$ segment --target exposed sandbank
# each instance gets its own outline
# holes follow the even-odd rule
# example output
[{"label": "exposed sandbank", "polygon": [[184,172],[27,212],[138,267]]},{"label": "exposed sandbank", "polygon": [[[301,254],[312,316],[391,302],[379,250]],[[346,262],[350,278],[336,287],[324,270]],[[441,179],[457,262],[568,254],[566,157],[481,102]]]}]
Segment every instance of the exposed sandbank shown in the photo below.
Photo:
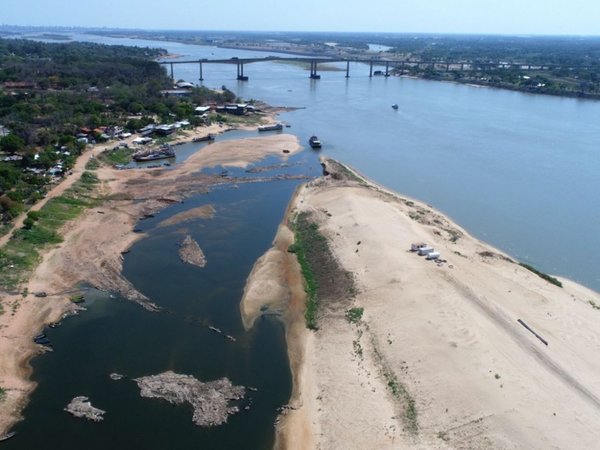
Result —
[{"label": "exposed sandbank", "polygon": [[[506,254],[479,241],[430,206],[399,196],[356,176],[349,169],[327,161],[330,175],[301,186],[290,207],[290,218],[300,211],[308,211],[342,267],[353,274],[357,293],[350,299],[353,306],[365,309],[361,320],[351,325],[343,312],[321,307],[318,332],[306,332],[301,314],[288,319],[288,344],[295,384],[292,408],[278,423],[278,448],[336,448],[353,449],[376,448],[592,448],[600,437],[596,424],[600,419],[600,358],[600,311],[593,305],[600,305],[600,294],[562,278],[563,289],[553,285],[512,261]],[[412,242],[426,242],[438,250],[447,262],[439,265],[409,251]],[[516,320],[521,319],[550,343],[547,347]],[[253,276],[268,278],[258,267]],[[289,329],[304,328],[292,336]]]}]

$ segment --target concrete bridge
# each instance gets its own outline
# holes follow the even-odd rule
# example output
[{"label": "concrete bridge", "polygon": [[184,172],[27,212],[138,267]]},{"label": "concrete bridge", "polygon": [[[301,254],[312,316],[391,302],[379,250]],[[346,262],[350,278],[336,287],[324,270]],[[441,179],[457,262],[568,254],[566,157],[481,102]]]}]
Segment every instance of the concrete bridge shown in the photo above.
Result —
[{"label": "concrete bridge", "polygon": [[[401,60],[356,58],[352,59],[346,58],[326,58],[306,56],[294,57],[288,57],[266,56],[267,57],[218,59],[159,61],[158,63],[165,66],[170,66],[170,76],[174,80],[174,66],[182,64],[197,64],[199,68],[199,80],[203,82],[203,64],[223,64],[236,65],[237,71],[237,79],[241,81],[248,81],[248,76],[244,75],[244,65],[254,63],[283,61],[284,62],[298,62],[310,64],[310,79],[320,79],[318,72],[318,64],[344,62],[346,63],[345,75],[347,79],[350,75],[350,63],[362,63],[369,66],[369,78],[374,75],[374,66],[385,67],[385,71],[375,73],[386,77],[390,77],[390,68],[405,70],[412,68],[425,68],[430,67],[435,70],[450,71],[469,71],[484,70],[493,68],[504,69],[518,68],[524,70],[548,71],[557,68],[571,70],[575,67],[568,67],[557,64],[534,64],[519,62],[476,62],[454,61],[422,60]],[[576,67],[580,69],[584,67]]]}]

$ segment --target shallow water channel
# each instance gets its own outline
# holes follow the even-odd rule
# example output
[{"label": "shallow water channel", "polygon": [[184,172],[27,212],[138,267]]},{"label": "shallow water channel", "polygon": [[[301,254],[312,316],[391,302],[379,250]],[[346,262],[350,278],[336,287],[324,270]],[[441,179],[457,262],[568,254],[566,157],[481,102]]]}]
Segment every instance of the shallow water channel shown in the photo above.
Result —
[{"label": "shallow water channel", "polygon": [[[89,292],[85,305],[88,310],[64,321],[59,328],[45,330],[54,345],[54,351],[33,359],[34,378],[39,384],[24,412],[25,420],[16,427],[17,436],[2,446],[7,449],[108,449],[271,448],[274,441],[274,422],[279,407],[287,403],[291,390],[291,381],[282,323],[273,315],[259,320],[253,330],[244,332],[239,314],[239,304],[246,279],[255,261],[269,248],[293,192],[301,180],[287,180],[233,184],[225,182],[215,187],[212,192],[187,199],[138,224],[148,236],[135,244],[125,257],[123,274],[143,293],[164,310],[159,313],[148,312],[137,305],[94,290]],[[241,412],[229,417],[228,424],[210,428],[197,427],[192,422],[192,409],[189,405],[175,406],[159,399],[141,398],[133,378],[168,371],[192,375],[204,382],[227,376],[234,384],[257,388],[240,401]],[[81,395],[88,396],[94,406],[107,411],[103,422],[96,423],[74,418],[62,410],[72,398]],[[199,243],[207,258],[207,267],[199,268],[180,262],[177,252],[179,241],[188,233]],[[282,173],[317,175],[316,154],[305,151],[290,159],[289,167],[255,174],[260,177]],[[159,228],[159,222],[177,213],[211,203],[217,211],[213,219],[201,219]],[[234,343],[209,328],[213,325],[238,339]],[[242,169],[228,170],[232,176],[253,177]],[[265,167],[282,162],[275,157],[261,162]],[[127,377],[116,382],[108,377],[114,371]],[[249,412],[242,408],[250,404]]]}]

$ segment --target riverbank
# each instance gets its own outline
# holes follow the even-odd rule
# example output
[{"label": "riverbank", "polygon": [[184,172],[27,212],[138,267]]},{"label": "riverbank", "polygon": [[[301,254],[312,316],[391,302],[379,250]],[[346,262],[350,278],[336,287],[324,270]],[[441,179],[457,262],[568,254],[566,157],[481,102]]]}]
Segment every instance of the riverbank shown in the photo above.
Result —
[{"label": "riverbank", "polygon": [[[325,162],[329,175],[302,186],[290,206],[289,220],[304,212],[325,240],[340,269],[351,274],[353,288],[340,297],[318,296],[317,331],[307,332],[302,314],[298,314],[287,325],[303,329],[293,337],[288,330],[288,345],[295,385],[292,401],[281,416],[278,427],[278,448],[546,448],[591,448],[600,436],[594,425],[600,418],[600,384],[597,377],[600,365],[596,356],[600,346],[600,294],[562,278],[562,288],[548,282],[496,249],[474,238],[443,215],[424,204],[387,191],[332,161]],[[429,261],[408,250],[414,242],[425,242],[441,253],[442,262]],[[327,292],[332,293],[342,277],[332,277]],[[541,337],[547,345],[521,324],[520,320]],[[313,272],[332,268],[316,267]]]},{"label": "riverbank", "polygon": [[[191,195],[206,192],[214,185],[225,182],[236,183],[253,182],[254,178],[224,179],[219,175],[202,173],[202,169],[218,166],[243,168],[266,157],[278,157],[285,160],[302,149],[295,136],[280,134],[264,137],[216,142],[189,157],[184,163],[168,169],[120,170],[105,166],[97,169],[99,206],[90,209],[60,230],[64,242],[46,252],[30,278],[25,295],[3,296],[4,312],[0,317],[0,386],[7,392],[0,411],[0,436],[17,421],[30,393],[36,386],[29,378],[31,374],[29,359],[44,350],[32,342],[32,338],[46,325],[59,320],[66,313],[70,313],[75,307],[69,300],[69,291],[79,283],[88,283],[99,289],[117,293],[151,310],[157,310],[151,300],[140,293],[121,275],[123,252],[127,252],[134,243],[145,235],[134,231],[135,224],[141,219],[152,215],[175,202],[181,202]],[[45,291],[46,297],[38,298],[31,293]],[[205,133],[205,128],[198,132]]]}]

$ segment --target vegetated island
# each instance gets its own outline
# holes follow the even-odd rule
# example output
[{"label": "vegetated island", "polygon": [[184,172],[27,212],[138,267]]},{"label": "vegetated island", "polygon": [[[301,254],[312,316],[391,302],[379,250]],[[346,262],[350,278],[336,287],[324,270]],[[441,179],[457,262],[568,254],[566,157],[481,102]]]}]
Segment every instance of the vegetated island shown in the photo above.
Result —
[{"label": "vegetated island", "polygon": [[[600,335],[600,295],[573,282],[531,271],[500,251],[477,240],[432,207],[388,191],[334,160],[323,160],[325,175],[298,188],[272,247],[256,264],[249,278],[241,306],[245,327],[251,327],[258,316],[277,308],[286,322],[288,351],[294,382],[292,397],[278,420],[276,449],[340,448],[351,449],[378,448],[591,448],[600,437],[600,432],[592,425],[600,419],[599,351]],[[440,255],[430,259],[410,249],[429,246]]]}]

